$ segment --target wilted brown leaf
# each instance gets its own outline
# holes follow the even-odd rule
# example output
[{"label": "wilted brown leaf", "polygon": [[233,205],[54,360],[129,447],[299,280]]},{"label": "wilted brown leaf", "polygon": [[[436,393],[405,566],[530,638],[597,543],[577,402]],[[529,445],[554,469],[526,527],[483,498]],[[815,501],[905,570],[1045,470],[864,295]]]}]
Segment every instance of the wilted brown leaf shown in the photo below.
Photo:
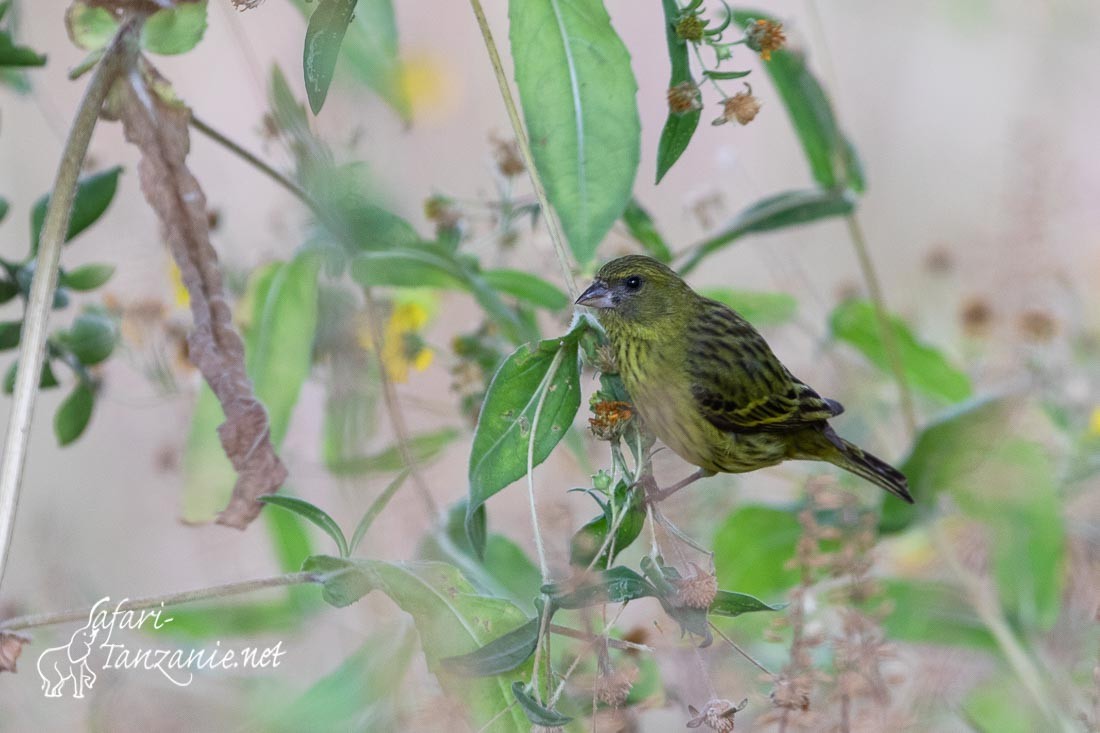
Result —
[{"label": "wilted brown leaf", "polygon": [[218,523],[243,529],[261,511],[257,498],[275,492],[286,478],[286,470],[271,444],[267,413],[256,397],[245,369],[243,343],[232,323],[232,314],[225,295],[215,250],[210,243],[205,195],[185,163],[189,148],[189,109],[170,98],[166,83],[146,64],[117,84],[114,107],[124,126],[125,137],[142,151],[139,173],[143,193],[161,221],[165,238],[190,295],[194,327],[188,338],[189,355],[220,401],[227,420],[218,428],[222,446],[238,474],[230,502],[217,518]]},{"label": "wilted brown leaf", "polygon": [[17,672],[16,663],[21,653],[23,646],[30,642],[30,638],[10,632],[0,632],[0,672]]}]

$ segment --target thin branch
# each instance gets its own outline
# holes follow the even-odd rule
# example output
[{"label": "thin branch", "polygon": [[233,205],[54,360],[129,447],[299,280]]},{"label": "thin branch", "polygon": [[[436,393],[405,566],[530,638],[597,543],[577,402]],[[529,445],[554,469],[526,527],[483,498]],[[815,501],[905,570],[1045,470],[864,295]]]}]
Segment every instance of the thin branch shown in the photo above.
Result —
[{"label": "thin branch", "polygon": [[[365,288],[366,310],[372,333],[370,349],[379,369],[382,392],[391,426],[398,444],[398,449],[404,463],[412,472],[412,478],[430,515],[435,518],[441,513],[425,481],[416,467],[411,455],[409,432],[393,385],[381,357],[382,329],[377,317],[378,310],[369,288]],[[333,235],[342,238],[341,227],[335,226],[328,215],[301,186],[237,143],[208,125],[192,113],[191,122],[193,127],[243,160],[286,189],[303,203]]]},{"label": "thin branch", "polygon": [[318,205],[300,185],[274,168],[254,154],[210,126],[192,112],[189,123],[198,131],[225,148],[252,166],[291,193],[310,209],[314,214],[323,219],[324,214]]},{"label": "thin branch", "polygon": [[470,0],[475,16],[485,44],[519,149],[543,214],[571,300],[575,300],[579,294],[572,270],[570,256],[565,244],[564,236],[556,219],[534,161],[532,151],[513,96],[494,40],[480,0]]},{"label": "thin branch", "polygon": [[887,358],[899,390],[901,405],[910,438],[915,438],[918,425],[911,392],[900,355],[895,332],[890,323],[881,286],[860,225],[856,213],[851,213],[846,218],[850,238],[858,259],[862,275],[872,301]]},{"label": "thin branch", "polygon": [[[316,573],[306,572],[298,572],[271,577],[230,583],[193,590],[127,600],[117,605],[118,611],[147,609],[163,605],[170,606],[208,599],[248,593],[266,588],[281,587],[305,583],[319,582],[319,577]],[[90,613],[94,610],[95,606],[59,612],[27,615],[0,621],[0,631],[9,632],[88,619]]]},{"label": "thin branch", "polygon": [[143,17],[132,17],[122,24],[95,70],[78,108],[64,148],[42,228],[35,271],[30,289],[22,332],[20,353],[0,471],[0,583],[2,583],[13,531],[39,380],[44,359],[48,321],[58,277],[60,251],[68,230],[78,180],[94,128],[107,95],[116,79],[130,67],[137,52],[138,35],[143,23]]},{"label": "thin branch", "polygon": [[[591,643],[598,641],[603,641],[602,637],[589,634],[585,632],[551,623],[549,629],[551,632],[574,639]],[[655,651],[652,647],[642,644],[607,637],[606,642],[609,647],[625,651],[639,651],[651,653]]]},{"label": "thin branch", "polygon": [[737,652],[760,670],[774,679],[777,676],[769,670],[761,663],[749,654],[719,629],[713,622],[709,622],[710,627]]}]

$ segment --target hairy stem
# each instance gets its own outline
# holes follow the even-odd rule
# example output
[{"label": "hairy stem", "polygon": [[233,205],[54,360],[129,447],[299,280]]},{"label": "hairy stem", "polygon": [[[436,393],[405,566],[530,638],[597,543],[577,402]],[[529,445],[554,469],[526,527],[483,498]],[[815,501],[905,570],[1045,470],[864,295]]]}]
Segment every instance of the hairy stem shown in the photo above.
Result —
[{"label": "hairy stem", "polygon": [[544,187],[536,167],[530,145],[513,96],[494,40],[480,0],[470,0],[475,16],[485,44],[519,149],[543,214],[571,300],[575,300],[579,294],[573,274],[570,255],[566,246],[564,237],[550,204]]},{"label": "hairy stem", "polygon": [[915,438],[917,431],[917,421],[911,392],[901,359],[895,332],[890,323],[880,282],[856,214],[852,212],[846,218],[850,238],[858,259],[862,275],[872,301],[890,368],[898,386],[902,409],[910,438]]},{"label": "hairy stem", "polygon": [[95,70],[74,118],[60,161],[40,236],[36,267],[29,294],[23,326],[17,372],[0,470],[0,583],[2,583],[11,541],[39,381],[45,354],[48,319],[58,278],[60,252],[68,230],[78,180],[94,128],[107,95],[115,80],[131,66],[137,52],[138,37],[143,17],[132,17],[122,24]]},{"label": "hairy stem", "polygon": [[[117,605],[118,611],[148,609],[162,605],[169,606],[203,600],[247,593],[267,588],[281,587],[305,583],[319,582],[318,574],[307,572],[297,572],[271,577],[230,583],[199,589],[134,599],[128,599]],[[9,632],[88,619],[90,613],[94,610],[95,606],[59,612],[28,615],[13,618],[0,622],[0,631]]]}]

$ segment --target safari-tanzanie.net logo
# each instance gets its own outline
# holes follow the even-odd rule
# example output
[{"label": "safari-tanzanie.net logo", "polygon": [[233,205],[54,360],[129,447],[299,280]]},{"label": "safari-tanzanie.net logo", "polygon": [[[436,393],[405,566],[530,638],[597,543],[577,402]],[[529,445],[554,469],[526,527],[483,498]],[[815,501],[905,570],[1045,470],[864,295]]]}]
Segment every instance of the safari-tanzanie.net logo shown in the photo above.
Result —
[{"label": "safari-tanzanie.net logo", "polygon": [[116,630],[160,630],[173,621],[172,617],[163,615],[163,607],[137,611],[124,608],[129,599],[123,599],[112,607],[109,597],[104,597],[91,608],[87,622],[73,633],[68,643],[42,651],[37,661],[37,669],[42,681],[42,691],[46,697],[61,697],[67,694],[80,699],[95,684],[97,676],[94,670],[123,670],[156,671],[177,686],[189,686],[197,670],[235,670],[277,668],[284,653],[281,641],[269,647],[222,648],[220,640],[210,646],[196,649],[166,648],[133,645],[112,639]]}]

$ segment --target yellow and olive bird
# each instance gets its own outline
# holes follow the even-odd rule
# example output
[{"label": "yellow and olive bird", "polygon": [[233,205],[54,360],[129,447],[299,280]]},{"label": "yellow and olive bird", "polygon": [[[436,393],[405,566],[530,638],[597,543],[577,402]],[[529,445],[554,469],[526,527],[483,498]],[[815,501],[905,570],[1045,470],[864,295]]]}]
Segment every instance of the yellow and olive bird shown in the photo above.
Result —
[{"label": "yellow and olive bird", "polygon": [[592,284],[576,302],[595,309],[615,352],[621,377],[637,410],[652,433],[700,471],[651,497],[658,501],[695,480],[721,472],[742,473],[792,460],[826,461],[866,479],[907,502],[913,503],[905,476],[885,462],[838,436],[827,421],[844,411],[838,402],[824,398],[789,372],[754,327],[728,306],[697,294],[671,269],[651,257],[632,255],[610,261],[601,268]]}]

